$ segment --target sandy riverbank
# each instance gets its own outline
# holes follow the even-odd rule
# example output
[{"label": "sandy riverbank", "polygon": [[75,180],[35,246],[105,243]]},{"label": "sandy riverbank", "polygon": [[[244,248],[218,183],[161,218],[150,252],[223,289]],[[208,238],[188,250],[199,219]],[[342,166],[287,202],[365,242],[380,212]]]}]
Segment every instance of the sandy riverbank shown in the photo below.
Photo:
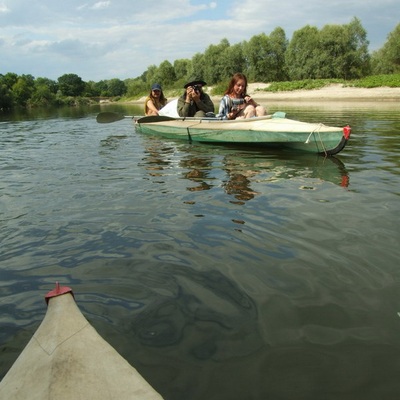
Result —
[{"label": "sandy riverbank", "polygon": [[308,90],[302,90],[278,92],[268,92],[261,90],[267,86],[267,84],[257,83],[253,83],[248,86],[248,93],[258,101],[330,101],[377,101],[389,101],[400,102],[400,88],[381,87],[369,89],[365,88],[345,87],[341,84],[333,84],[320,89]]}]

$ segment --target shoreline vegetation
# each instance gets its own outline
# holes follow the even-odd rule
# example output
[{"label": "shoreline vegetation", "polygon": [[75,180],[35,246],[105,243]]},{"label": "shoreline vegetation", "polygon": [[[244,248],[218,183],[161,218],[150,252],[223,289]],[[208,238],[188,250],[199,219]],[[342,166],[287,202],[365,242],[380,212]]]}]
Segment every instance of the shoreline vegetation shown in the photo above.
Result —
[{"label": "shoreline vegetation", "polygon": [[[340,83],[334,83],[320,88],[291,90],[271,91],[266,90],[271,84],[259,83],[250,83],[248,86],[248,94],[252,96],[257,102],[266,102],[283,101],[294,102],[309,101],[313,102],[326,101],[341,101],[374,102],[396,102],[400,101],[400,87],[378,87],[368,88],[347,86]],[[122,99],[116,102],[120,104],[142,104],[145,100],[145,96],[136,99],[126,100]],[[213,94],[213,87],[207,87],[206,91],[211,97],[214,103],[218,105],[222,96]],[[166,92],[166,96],[170,102],[179,97],[173,93]],[[113,103],[113,100],[103,100],[100,104],[108,104]]]},{"label": "shoreline vegetation", "polygon": [[[361,79],[350,81],[345,81],[337,79],[313,79],[293,81],[265,83],[259,82],[248,84],[247,92],[251,96],[258,102],[269,101],[267,102],[282,101],[294,102],[308,101],[312,102],[317,101],[331,101],[384,102],[396,102],[400,100],[400,74],[381,75],[369,76]],[[215,86],[206,86],[205,90],[211,97],[214,103],[218,104],[224,93],[226,84],[222,83]],[[164,92],[169,101],[174,100],[182,94],[176,89],[164,90]],[[145,101],[146,96],[140,96],[138,99],[132,99],[120,98],[118,102],[123,103],[139,104]],[[102,103],[111,102],[107,100]]]},{"label": "shoreline vegetation", "polygon": [[[347,86],[341,83],[333,83],[322,88],[272,91],[267,90],[271,84],[260,83],[250,83],[248,86],[248,94],[254,98],[257,102],[304,102],[302,101],[317,102],[321,101],[328,102],[348,101],[357,102],[400,102],[400,87],[389,87],[385,86],[370,88]],[[147,96],[145,96],[135,99],[121,99],[114,102],[112,99],[100,101],[100,105],[115,104],[143,104]],[[214,102],[217,106],[222,96],[213,94],[213,87],[207,87],[206,91]],[[169,102],[179,97],[175,92],[165,92]]]}]

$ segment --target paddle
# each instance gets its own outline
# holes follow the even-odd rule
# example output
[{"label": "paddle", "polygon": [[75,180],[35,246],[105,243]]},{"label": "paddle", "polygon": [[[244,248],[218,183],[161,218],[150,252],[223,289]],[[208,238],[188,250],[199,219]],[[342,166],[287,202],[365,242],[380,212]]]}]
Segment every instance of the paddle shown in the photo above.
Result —
[{"label": "paddle", "polygon": [[141,123],[160,122],[167,121],[176,120],[176,118],[165,116],[143,116],[145,117],[126,116],[120,113],[112,112],[102,112],[97,115],[96,120],[99,123],[111,123],[119,121],[126,118],[137,118],[137,122]]},{"label": "paddle", "polygon": [[183,119],[181,118],[176,118],[165,116],[157,115],[153,115],[155,116],[148,116],[142,117],[137,120],[137,123],[147,123],[156,122],[173,121],[179,119]]},{"label": "paddle", "polygon": [[126,116],[120,113],[112,112],[102,112],[97,115],[96,120],[99,123],[110,123],[119,121],[125,118],[135,118],[132,116]]}]

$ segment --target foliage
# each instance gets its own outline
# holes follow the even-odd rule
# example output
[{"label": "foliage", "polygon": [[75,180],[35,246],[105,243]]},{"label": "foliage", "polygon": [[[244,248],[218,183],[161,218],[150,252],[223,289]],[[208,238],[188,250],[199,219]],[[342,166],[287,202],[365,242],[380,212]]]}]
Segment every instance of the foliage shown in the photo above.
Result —
[{"label": "foliage", "polygon": [[400,73],[400,24],[398,24],[392,32],[388,36],[387,40],[382,48],[372,54],[371,61],[372,69],[373,73],[377,74]]},{"label": "foliage", "polygon": [[129,98],[136,98],[140,96],[147,95],[150,91],[150,87],[141,78],[138,78],[134,79],[129,79],[125,81],[127,88],[126,96]]},{"label": "foliage", "polygon": [[11,109],[13,105],[14,101],[13,100],[13,95],[12,91],[6,84],[1,82],[1,78],[0,81],[0,110]]},{"label": "foliage", "polygon": [[247,69],[246,73],[249,81],[259,81],[266,82],[276,80],[284,80],[286,76],[285,57],[284,57],[287,46],[287,41],[283,29],[277,28],[269,37],[263,33],[252,37],[249,42],[245,43],[244,48],[244,52],[247,63]]},{"label": "foliage", "polygon": [[56,93],[52,92],[51,87],[43,82],[35,82],[35,89],[30,98],[28,102],[29,106],[33,107],[42,106],[52,105],[56,103]]},{"label": "foliage", "polygon": [[320,30],[315,27],[307,26],[295,32],[286,52],[286,64],[288,71],[288,75],[291,80],[336,78],[349,79],[359,78],[366,75],[369,71],[369,65],[368,42],[366,38],[366,32],[357,18],[354,18],[348,25],[327,25]]},{"label": "foliage", "polygon": [[263,89],[264,91],[275,92],[283,91],[306,90],[319,89],[333,83],[339,83],[343,81],[336,79],[307,79],[305,80],[301,80],[281,82],[274,82],[270,84],[267,88]]},{"label": "foliage", "polygon": [[367,88],[382,87],[387,87],[400,88],[400,73],[395,74],[373,75],[358,80],[353,82],[351,86]]},{"label": "foliage", "polygon": [[185,80],[188,75],[190,70],[191,64],[190,60],[186,59],[177,59],[179,60],[175,60],[173,67],[175,72],[175,79],[179,81],[180,80]]},{"label": "foliage", "polygon": [[12,89],[14,101],[23,106],[25,106],[30,98],[34,90],[34,79],[32,75],[23,75],[18,77],[17,81],[12,85]]},{"label": "foliage", "polygon": [[221,82],[213,86],[212,91],[211,89],[211,94],[215,96],[220,96],[224,95],[229,83],[229,79],[225,81]]},{"label": "foliage", "polygon": [[126,95],[127,89],[126,85],[122,80],[115,78],[108,81],[107,82],[107,96],[115,97],[118,96]]},{"label": "foliage", "polygon": [[354,80],[348,81],[341,79],[310,79],[293,81],[279,82],[273,82],[262,91],[274,92],[285,91],[306,90],[319,89],[332,84],[342,84],[346,86],[350,86],[363,88],[386,87],[395,87],[400,88],[400,74],[389,74],[385,75],[376,75]]},{"label": "foliage", "polygon": [[81,96],[85,89],[85,84],[81,78],[78,75],[70,73],[72,74],[65,74],[58,78],[58,82],[59,88],[61,92],[64,96]]},{"label": "foliage", "polygon": [[[205,80],[209,84],[214,84],[221,81],[223,78],[225,62],[226,62],[225,52],[230,46],[230,45],[227,39],[223,39],[218,45],[210,45],[206,50],[202,59],[203,67],[203,73],[199,77]],[[194,77],[198,77],[194,73]]]}]

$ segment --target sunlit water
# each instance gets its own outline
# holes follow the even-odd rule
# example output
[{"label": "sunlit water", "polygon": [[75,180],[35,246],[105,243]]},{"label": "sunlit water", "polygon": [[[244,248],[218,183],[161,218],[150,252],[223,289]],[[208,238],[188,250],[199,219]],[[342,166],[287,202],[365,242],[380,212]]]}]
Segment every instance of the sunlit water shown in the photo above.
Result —
[{"label": "sunlit water", "polygon": [[[168,400],[315,399],[397,399],[400,392],[400,281],[399,267],[400,119],[397,103],[316,103],[308,105],[272,104],[269,111],[286,110],[291,118],[334,125],[352,125],[353,132],[348,147],[334,159],[316,155],[166,141],[136,133],[130,119],[99,126],[94,119],[99,109],[75,110],[0,116],[0,377],[8,370],[42,320],[46,308],[43,297],[58,281],[73,288],[78,305],[97,330]],[[107,108],[133,115],[142,113],[138,107]]]}]

